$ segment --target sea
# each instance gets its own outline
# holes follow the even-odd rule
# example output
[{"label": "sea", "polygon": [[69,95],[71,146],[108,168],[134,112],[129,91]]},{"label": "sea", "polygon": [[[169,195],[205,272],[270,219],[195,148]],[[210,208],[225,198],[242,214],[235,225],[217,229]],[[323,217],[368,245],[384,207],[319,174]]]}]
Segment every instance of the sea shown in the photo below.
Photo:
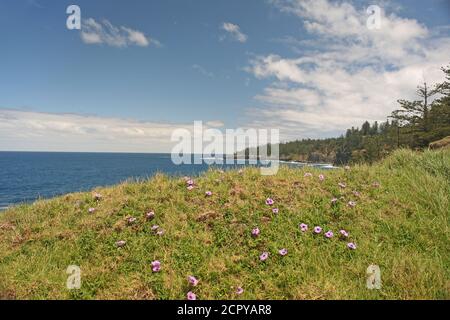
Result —
[{"label": "sea", "polygon": [[[0,151],[0,210],[4,210],[10,206],[22,203],[28,203],[38,199],[48,198],[72,192],[87,191],[99,186],[110,186],[121,182],[149,178],[157,173],[162,173],[172,176],[195,176],[207,170],[210,166],[206,164],[187,164],[175,165],[172,161],[170,154],[104,153],[32,152],[6,152]],[[211,165],[224,170],[238,168],[244,165],[216,165]],[[332,166],[325,164],[313,164],[326,169],[332,168]],[[293,163],[285,163],[292,166],[303,166],[307,164]]]}]

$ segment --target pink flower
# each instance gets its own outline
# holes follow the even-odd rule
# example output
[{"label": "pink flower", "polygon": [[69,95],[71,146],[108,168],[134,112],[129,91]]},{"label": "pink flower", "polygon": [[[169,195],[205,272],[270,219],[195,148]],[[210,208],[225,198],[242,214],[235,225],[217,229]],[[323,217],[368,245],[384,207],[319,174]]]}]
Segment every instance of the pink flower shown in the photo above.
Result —
[{"label": "pink flower", "polygon": [[165,232],[162,228],[161,230],[159,230],[155,233],[159,236],[165,235],[164,234]]},{"label": "pink flower", "polygon": [[341,230],[339,231],[342,237],[347,238],[349,236],[348,232],[344,230]]},{"label": "pink flower", "polygon": [[267,260],[269,256],[269,253],[267,252],[263,252],[260,256],[260,260],[263,261]]},{"label": "pink flower", "polygon": [[152,271],[155,272],[159,272],[161,268],[161,264],[160,261],[156,260],[152,262],[151,261]]},{"label": "pink flower", "polygon": [[300,226],[299,226],[302,232],[306,232],[308,229],[308,225],[303,223],[301,223]]},{"label": "pink flower", "polygon": [[318,234],[322,232],[322,228],[320,226],[316,226],[315,228],[314,226],[314,231],[317,235]]},{"label": "pink flower", "polygon": [[191,179],[190,179],[186,181],[187,185],[190,186],[194,185],[194,181]]},{"label": "pink flower", "polygon": [[199,283],[198,279],[197,279],[193,276],[188,276],[188,280],[189,284],[195,287],[196,285],[197,287],[198,281]]},{"label": "pink flower", "polygon": [[283,248],[284,249],[280,249],[279,252],[280,255],[283,256],[287,255],[288,252],[287,249]]},{"label": "pink flower", "polygon": [[159,229],[159,226],[157,225],[153,225],[151,228],[152,231],[155,231]]},{"label": "pink flower", "polygon": [[358,197],[360,196],[360,192],[356,191],[351,192],[354,193],[352,194]]},{"label": "pink flower", "polygon": [[245,290],[241,287],[237,287],[236,292],[237,295],[241,295],[244,291]]},{"label": "pink flower", "polygon": [[116,246],[120,248],[124,246],[125,246],[126,242],[127,241],[121,240],[116,242]]},{"label": "pink flower", "polygon": [[151,220],[154,219],[155,215],[156,214],[152,211],[146,213],[146,218],[147,220]]},{"label": "pink flower", "polygon": [[332,238],[334,235],[334,233],[330,230],[326,232],[325,235],[326,238]]},{"label": "pink flower", "polygon": [[194,186],[193,185],[189,185],[187,188],[187,190],[189,190],[190,191],[194,189]]},{"label": "pink flower", "polygon": [[338,201],[338,199],[336,198],[332,198],[331,201],[332,205],[335,205]]},{"label": "pink flower", "polygon": [[205,194],[207,196],[212,196],[212,192],[210,191],[206,191]]},{"label": "pink flower", "polygon": [[349,201],[348,204],[348,206],[353,208],[354,207],[356,206],[356,202],[352,201]]},{"label": "pink flower", "polygon": [[135,223],[137,220],[135,217],[129,217],[127,220],[128,224],[130,224],[130,225]]},{"label": "pink flower", "polygon": [[273,208],[272,211],[274,214],[278,214],[279,213],[279,209],[277,208]]},{"label": "pink flower", "polygon": [[351,242],[347,244],[347,247],[352,250],[355,250],[356,248],[356,244],[355,244]]},{"label": "pink flower", "polygon": [[97,210],[94,208],[89,208],[88,211],[89,213],[93,213]]},{"label": "pink flower", "polygon": [[196,294],[192,293],[194,292],[189,291],[187,294],[187,300],[195,300],[197,299]]},{"label": "pink flower", "polygon": [[346,184],[344,183],[340,182],[338,183],[339,187],[344,188],[346,188]]},{"label": "pink flower", "polygon": [[270,198],[267,198],[266,200],[266,204],[269,205],[273,205],[274,204],[274,200]]},{"label": "pink flower", "polygon": [[254,228],[251,233],[253,237],[258,237],[260,233],[260,229],[258,228]]},{"label": "pink flower", "polygon": [[312,174],[308,172],[304,174],[304,177],[312,177]]},{"label": "pink flower", "polygon": [[98,193],[94,193],[93,198],[94,196],[94,200],[99,201],[102,199],[102,195]]},{"label": "pink flower", "polygon": [[322,174],[319,175],[319,180],[322,181],[326,180],[325,179],[325,176]]}]

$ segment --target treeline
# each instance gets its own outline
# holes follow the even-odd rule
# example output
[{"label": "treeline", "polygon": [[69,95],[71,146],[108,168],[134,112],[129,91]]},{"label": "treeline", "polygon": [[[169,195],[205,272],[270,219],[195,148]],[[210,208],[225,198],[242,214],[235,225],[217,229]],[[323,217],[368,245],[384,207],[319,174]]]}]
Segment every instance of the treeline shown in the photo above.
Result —
[{"label": "treeline", "polygon": [[398,100],[399,108],[390,115],[385,122],[379,122],[370,123],[366,121],[359,127],[348,129],[345,134],[337,138],[319,139],[306,139],[280,144],[280,159],[313,162],[328,162],[340,165],[344,164],[366,162],[371,163],[384,157],[397,148],[405,148],[420,149],[427,148],[431,142],[450,136],[450,66],[441,68],[445,75],[445,79],[443,83],[436,84],[430,87],[425,83],[417,88],[417,100],[412,101],[404,100]]}]

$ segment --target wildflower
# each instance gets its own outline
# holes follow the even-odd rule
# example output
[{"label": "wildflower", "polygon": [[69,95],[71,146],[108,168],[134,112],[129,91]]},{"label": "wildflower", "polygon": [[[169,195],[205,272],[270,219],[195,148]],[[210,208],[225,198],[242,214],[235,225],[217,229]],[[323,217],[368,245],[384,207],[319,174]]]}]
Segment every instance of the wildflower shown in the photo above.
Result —
[{"label": "wildflower", "polygon": [[267,252],[263,252],[260,256],[260,260],[263,261],[267,260],[268,256],[269,258],[269,253]]},{"label": "wildflower", "polygon": [[266,204],[269,205],[273,205],[274,204],[274,200],[271,198],[267,198],[266,200]]},{"label": "wildflower", "polygon": [[260,229],[258,228],[254,228],[251,233],[253,237],[255,237],[259,236],[260,232]]},{"label": "wildflower", "polygon": [[94,208],[89,208],[88,211],[89,213],[93,213],[97,210]]},{"label": "wildflower", "polygon": [[284,249],[280,249],[279,252],[280,255],[283,256],[287,255],[288,252],[287,249],[283,248]]},{"label": "wildflower", "polygon": [[319,175],[319,180],[322,181],[326,180],[325,179],[325,176],[322,174]]},{"label": "wildflower", "polygon": [[352,201],[349,201],[348,204],[348,206],[353,208],[354,207],[356,206],[356,202]]},{"label": "wildflower", "polygon": [[159,226],[157,225],[153,225],[151,228],[152,231],[154,231],[158,230]]},{"label": "wildflower", "polygon": [[195,287],[196,285],[197,287],[198,281],[199,283],[198,279],[197,279],[193,276],[188,276],[188,280],[189,284]]},{"label": "wildflower", "polygon": [[274,214],[278,214],[279,213],[279,209],[277,208],[273,208],[272,211]]},{"label": "wildflower", "polygon": [[187,294],[187,300],[196,300],[197,297],[195,296],[197,295],[192,292],[190,290]]},{"label": "wildflower", "polygon": [[161,268],[161,264],[160,261],[156,260],[151,262],[152,270],[154,272],[159,272]]},{"label": "wildflower", "polygon": [[338,183],[339,187],[344,188],[346,188],[346,184],[344,183],[340,182]]},{"label": "wildflower", "polygon": [[194,185],[194,181],[191,179],[190,179],[186,181],[187,185],[190,186]]},{"label": "wildflower", "polygon": [[315,228],[314,226],[314,231],[317,235],[318,234],[322,232],[322,228],[320,226],[316,226]]},{"label": "wildflower", "polygon": [[241,287],[237,287],[236,292],[237,295],[241,295],[244,291],[245,290]]},{"label": "wildflower", "polygon": [[189,190],[190,191],[194,189],[194,186],[193,185],[189,185],[187,188],[187,190]]},{"label": "wildflower", "polygon": [[207,196],[212,196],[212,192],[210,191],[206,191],[205,194]]},{"label": "wildflower", "polygon": [[128,224],[130,224],[130,225],[135,223],[137,220],[135,217],[129,217],[127,220]]},{"label": "wildflower", "polygon": [[349,236],[348,232],[344,230],[341,230],[339,231],[342,237],[347,238]]},{"label": "wildflower", "polygon": [[155,233],[159,236],[165,235],[164,234],[165,232],[162,228],[161,230],[159,230]]},{"label": "wildflower", "polygon": [[308,229],[308,225],[303,223],[302,222],[299,226],[302,232],[306,232]]},{"label": "wildflower", "polygon": [[334,235],[334,233],[330,230],[326,232],[325,235],[326,238],[332,238]]},{"label": "wildflower", "polygon": [[151,220],[154,219],[155,215],[156,214],[152,211],[146,213],[146,218],[147,220]]},{"label": "wildflower", "polygon": [[351,242],[347,244],[347,247],[352,250],[355,250],[356,248],[356,244],[355,244]]},{"label": "wildflower", "polygon": [[127,241],[121,240],[116,242],[116,246],[120,248],[124,246],[125,246],[126,242]]},{"label": "wildflower", "polygon": [[304,174],[304,177],[312,177],[312,174],[308,172]]},{"label": "wildflower", "polygon": [[332,198],[331,201],[332,205],[335,205],[338,201],[338,199],[336,198]]},{"label": "wildflower", "polygon": [[359,197],[360,196],[360,192],[356,191],[354,191],[352,192],[354,196]]},{"label": "wildflower", "polygon": [[94,193],[94,195],[93,196],[95,201],[100,201],[102,199],[102,195],[98,193]]}]

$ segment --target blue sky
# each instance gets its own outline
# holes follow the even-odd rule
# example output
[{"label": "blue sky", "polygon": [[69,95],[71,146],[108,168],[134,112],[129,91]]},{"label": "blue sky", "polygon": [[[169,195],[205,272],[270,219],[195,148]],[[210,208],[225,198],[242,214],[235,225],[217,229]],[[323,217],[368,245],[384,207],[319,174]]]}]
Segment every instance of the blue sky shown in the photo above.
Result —
[{"label": "blue sky", "polygon": [[[333,136],[341,133],[349,125],[360,125],[361,119],[382,120],[395,106],[395,100],[413,94],[415,86],[424,76],[430,83],[439,79],[439,67],[449,62],[450,6],[446,0],[420,1],[330,1],[246,0],[208,1],[204,0],[124,1],[74,1],[19,0],[0,2],[0,36],[2,43],[0,66],[0,150],[139,151],[168,151],[167,135],[154,134],[153,128],[167,132],[178,126],[187,126],[197,119],[223,128],[250,127],[280,127],[284,139]],[[144,43],[130,41],[119,46],[105,40],[90,42],[81,35],[91,20],[106,30],[105,19],[119,31],[118,36],[128,35],[122,27],[144,36]],[[376,36],[363,28],[364,10],[370,4],[378,4],[383,9],[386,22]],[[82,31],[66,29],[66,7],[76,3],[81,9],[83,24]],[[385,95],[385,85],[393,86],[383,101],[376,99],[364,106],[368,94]],[[359,97],[351,92],[366,90],[354,87],[366,81],[372,87]],[[343,104],[353,109],[344,115],[339,108]],[[349,17],[358,20],[360,24],[347,25]],[[337,86],[324,76],[332,74]],[[130,136],[119,134],[132,130],[137,131]],[[237,32],[224,29],[224,22]],[[343,62],[341,56],[351,57]]]}]

